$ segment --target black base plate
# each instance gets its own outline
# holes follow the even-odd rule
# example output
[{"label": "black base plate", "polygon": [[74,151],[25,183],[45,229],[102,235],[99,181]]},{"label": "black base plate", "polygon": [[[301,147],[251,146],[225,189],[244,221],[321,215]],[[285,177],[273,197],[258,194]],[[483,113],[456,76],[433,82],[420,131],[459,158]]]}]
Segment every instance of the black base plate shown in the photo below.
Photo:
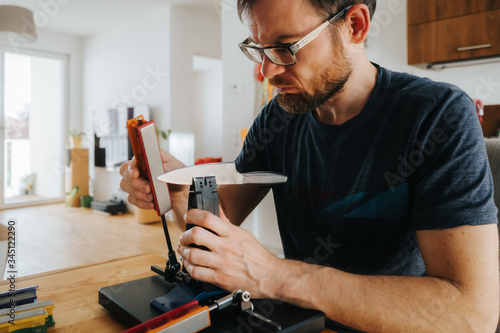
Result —
[{"label": "black base plate", "polygon": [[[128,327],[134,326],[160,315],[162,313],[150,306],[151,299],[165,295],[174,288],[177,284],[167,282],[159,275],[150,277],[99,289],[99,303],[118,319],[121,323]],[[254,311],[281,324],[282,328],[281,332],[322,332],[325,328],[325,317],[321,312],[299,308],[290,304],[272,300],[252,300],[255,307]],[[269,332],[256,323],[235,315],[229,307],[221,311],[211,311],[212,326],[202,331],[204,333],[216,333]]]}]

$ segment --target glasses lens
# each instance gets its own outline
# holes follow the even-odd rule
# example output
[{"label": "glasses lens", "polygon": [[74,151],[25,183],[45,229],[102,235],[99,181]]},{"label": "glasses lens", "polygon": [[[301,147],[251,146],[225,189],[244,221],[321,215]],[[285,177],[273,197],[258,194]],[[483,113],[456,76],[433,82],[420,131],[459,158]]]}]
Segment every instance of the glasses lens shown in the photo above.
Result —
[{"label": "glasses lens", "polygon": [[285,48],[272,48],[270,49],[265,49],[264,52],[269,59],[274,63],[278,65],[290,65],[295,63],[295,60],[289,50]]},{"label": "glasses lens", "polygon": [[257,49],[240,43],[240,48],[247,57],[250,60],[261,64],[264,60],[264,54],[274,63],[278,65],[290,65],[295,64],[295,60],[293,56],[290,51],[286,48],[281,48]]},{"label": "glasses lens", "polygon": [[263,61],[263,56],[261,52],[260,51],[250,47],[240,46],[240,47],[243,52],[247,57],[249,59],[252,61],[259,63],[262,63]]}]

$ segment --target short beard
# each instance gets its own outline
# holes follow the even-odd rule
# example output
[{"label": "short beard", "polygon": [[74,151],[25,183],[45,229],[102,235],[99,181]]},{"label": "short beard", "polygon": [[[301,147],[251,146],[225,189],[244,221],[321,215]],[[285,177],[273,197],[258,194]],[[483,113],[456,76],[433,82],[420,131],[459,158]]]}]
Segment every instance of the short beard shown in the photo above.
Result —
[{"label": "short beard", "polygon": [[[297,94],[277,94],[277,100],[280,106],[286,111],[292,114],[305,114],[312,111],[325,103],[343,89],[352,72],[352,68],[348,58],[343,50],[339,50],[339,56],[333,59],[326,69],[319,68],[315,68],[315,72],[320,73],[311,81],[312,91],[312,95],[306,92],[302,92]],[[291,82],[278,78],[269,78],[269,83],[274,86],[293,86]]]}]

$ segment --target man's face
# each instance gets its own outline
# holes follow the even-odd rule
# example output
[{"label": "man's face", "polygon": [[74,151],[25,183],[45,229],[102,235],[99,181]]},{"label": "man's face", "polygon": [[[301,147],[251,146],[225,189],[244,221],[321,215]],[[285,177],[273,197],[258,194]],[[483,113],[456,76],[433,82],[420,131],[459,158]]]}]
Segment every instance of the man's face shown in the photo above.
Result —
[{"label": "man's face", "polygon": [[[340,91],[347,81],[351,73],[351,66],[340,38],[333,38],[331,28],[327,27],[317,38],[304,47],[296,54],[297,64],[290,66],[279,66],[274,64],[266,57],[262,66],[262,74],[268,78],[271,85],[277,88],[277,99],[281,107],[291,113],[306,113],[320,106]],[[320,16],[311,6],[307,0],[259,0],[251,9],[245,19],[250,31],[250,36],[253,41],[264,46],[272,46],[296,42],[323,23],[327,18]]]}]

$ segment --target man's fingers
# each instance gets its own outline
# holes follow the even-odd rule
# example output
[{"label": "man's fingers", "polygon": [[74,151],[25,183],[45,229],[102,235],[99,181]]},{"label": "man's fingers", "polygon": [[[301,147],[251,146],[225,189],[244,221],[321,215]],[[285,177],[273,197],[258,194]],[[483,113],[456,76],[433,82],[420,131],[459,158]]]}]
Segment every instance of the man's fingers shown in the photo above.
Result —
[{"label": "man's fingers", "polygon": [[210,283],[217,285],[217,282],[215,277],[216,275],[214,271],[210,268],[195,265],[185,259],[183,259],[183,265],[184,267],[191,276],[193,279]]},{"label": "man's fingers", "polygon": [[120,166],[119,172],[122,177],[122,178],[127,179],[131,178],[130,177],[129,166],[131,162],[129,161],[125,162]]},{"label": "man's fingers", "polygon": [[135,157],[133,157],[128,166],[128,173],[130,177],[130,180],[140,178],[140,171],[137,165],[137,161],[136,161]]},{"label": "man's fingers", "polygon": [[216,257],[212,252],[189,246],[185,246],[179,245],[178,250],[177,250],[180,256],[188,261],[194,265],[198,265],[211,268],[217,267],[215,261]]},{"label": "man's fingers", "polygon": [[186,222],[200,226],[210,230],[214,232],[218,235],[222,237],[226,237],[230,235],[231,231],[234,226],[229,222],[225,221],[210,213],[206,211],[197,209],[192,209],[187,212],[186,218]]},{"label": "man's fingers", "polygon": [[120,187],[124,192],[129,193],[129,196],[133,196],[139,200],[149,201],[153,201],[153,195],[150,190],[148,191],[144,191],[140,188],[145,188],[149,186],[148,184],[144,185],[145,184],[141,185],[143,183],[137,183],[133,184],[127,183],[123,178],[120,183]]},{"label": "man's fingers", "polygon": [[[133,179],[128,179],[124,177],[120,183],[120,187],[126,192],[130,194],[134,193],[139,195],[145,194],[149,194],[148,199],[144,199],[147,200],[152,200],[153,198],[151,192],[151,187],[148,181],[145,179],[141,177]],[[140,196],[139,196],[138,198],[144,198]],[[142,192],[140,193],[135,193],[136,192]]]},{"label": "man's fingers", "polygon": [[135,158],[134,156],[128,165],[128,170],[129,182],[134,180],[143,178],[144,177],[140,177],[140,171],[138,165],[137,167],[137,162]]},{"label": "man's fingers", "polygon": [[152,190],[151,191],[151,186],[148,180],[144,179],[146,178],[138,177],[140,178],[133,179],[129,182],[132,187],[137,190],[141,191],[141,192],[150,194]]},{"label": "man's fingers", "polygon": [[135,190],[135,189],[131,188],[130,184],[126,183],[123,179],[120,184],[120,187],[125,191],[123,192],[129,193],[128,198],[127,198],[130,203],[140,208],[147,209],[153,209],[154,205],[153,201],[152,194],[149,193],[149,194]]},{"label": "man's fingers", "polygon": [[146,209],[154,209],[154,203],[150,201],[148,201],[140,200],[131,195],[129,195],[127,199],[131,204],[139,208]]},{"label": "man's fingers", "polygon": [[140,176],[140,173],[137,167],[135,158],[131,159],[133,160],[123,163],[120,167],[120,173],[123,178],[120,183],[120,187],[124,192],[128,193],[128,201],[135,206],[145,209],[154,209],[153,196],[151,192],[151,187],[148,181]]},{"label": "man's fingers", "polygon": [[210,250],[214,249],[216,244],[219,240],[219,237],[208,230],[204,229],[200,227],[194,227],[189,230],[183,233],[180,238],[180,244],[186,246],[193,244],[206,247]]},{"label": "man's fingers", "polygon": [[[135,156],[132,160],[124,163],[120,167],[120,173],[122,177],[125,182],[121,183],[121,189],[128,193],[133,193],[129,190],[138,190],[147,193],[151,193],[151,187],[148,181],[144,178],[140,177],[140,173],[136,163]],[[125,183],[131,185],[126,187],[122,186],[124,184]]]}]

